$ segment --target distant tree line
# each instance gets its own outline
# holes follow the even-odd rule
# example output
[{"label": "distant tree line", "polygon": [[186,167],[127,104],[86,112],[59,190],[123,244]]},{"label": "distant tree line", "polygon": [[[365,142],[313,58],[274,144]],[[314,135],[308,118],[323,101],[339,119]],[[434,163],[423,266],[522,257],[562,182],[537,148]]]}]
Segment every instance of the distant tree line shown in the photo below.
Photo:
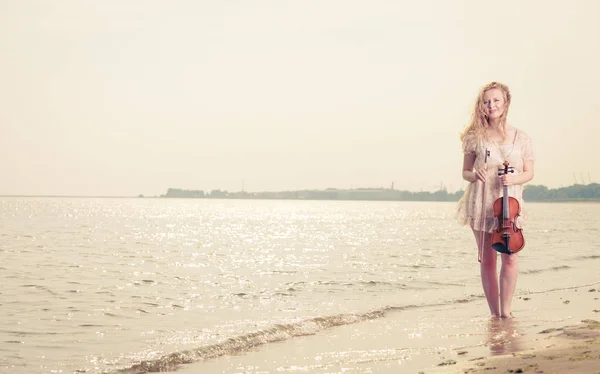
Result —
[{"label": "distant tree line", "polygon": [[209,192],[205,192],[201,190],[188,190],[169,188],[166,194],[159,196],[165,198],[211,198],[266,199],[295,199],[318,200],[381,200],[422,201],[457,201],[462,195],[462,190],[455,193],[449,193],[444,189],[434,192],[415,192],[387,189],[360,188],[347,190],[330,188],[325,190],[306,190],[290,191],[268,192],[231,192],[220,190],[213,190]]},{"label": "distant tree line", "polygon": [[[463,190],[451,193],[444,188],[434,192],[423,191],[417,192],[379,188],[338,189],[332,188],[321,190],[306,190],[271,192],[231,192],[220,190],[214,190],[207,192],[200,190],[189,190],[169,188],[166,194],[159,197],[164,198],[219,198],[242,199],[294,199],[317,200],[369,200],[392,201],[457,201],[463,196]],[[523,197],[527,201],[600,201],[600,184],[594,183],[586,185],[576,184],[571,186],[554,189],[550,189],[542,185],[526,185],[523,192]]]},{"label": "distant tree line", "polygon": [[549,189],[545,186],[541,185],[526,185],[523,192],[523,198],[527,201],[600,201],[600,184],[596,183],[586,184],[588,185],[576,184],[571,186],[554,189]]}]

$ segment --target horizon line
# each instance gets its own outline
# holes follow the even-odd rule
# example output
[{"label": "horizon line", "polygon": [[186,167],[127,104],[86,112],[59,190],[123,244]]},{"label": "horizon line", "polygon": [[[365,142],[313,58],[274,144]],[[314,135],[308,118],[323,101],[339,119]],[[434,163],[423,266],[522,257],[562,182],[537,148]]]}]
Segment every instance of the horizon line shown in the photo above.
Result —
[{"label": "horizon line", "polygon": [[[0,197],[43,197],[66,198],[133,198],[156,197],[161,197],[162,194],[156,195],[147,195],[142,194],[132,195],[63,195],[51,194],[47,195],[43,194],[0,194]],[[231,191],[215,189],[206,192],[217,191],[232,193],[246,193],[250,194],[259,193],[273,193],[282,192],[305,191],[316,191],[339,190],[383,190],[396,191],[419,192],[432,192],[426,190],[414,191],[395,189],[380,187],[362,187],[346,189],[340,188],[329,187],[324,189],[307,189],[289,190],[267,191],[257,191],[253,192],[241,190],[239,191]],[[575,183],[568,186],[556,187],[559,188],[564,188],[579,185],[586,186],[592,184],[598,184],[595,182],[585,184]],[[170,187],[166,190],[175,189],[185,191],[205,191],[203,190],[196,190]],[[447,193],[452,194],[462,191],[464,191],[464,187],[453,192],[446,191]],[[543,186],[550,189],[557,189],[555,188],[550,188],[542,184],[534,186]],[[441,189],[433,192],[443,191]]]}]

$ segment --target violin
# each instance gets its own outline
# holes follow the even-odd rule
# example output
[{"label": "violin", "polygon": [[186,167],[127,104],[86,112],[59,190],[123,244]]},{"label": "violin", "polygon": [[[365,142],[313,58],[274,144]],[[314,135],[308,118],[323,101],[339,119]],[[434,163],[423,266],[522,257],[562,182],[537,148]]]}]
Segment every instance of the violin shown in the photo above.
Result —
[{"label": "violin", "polygon": [[[516,220],[519,216],[521,212],[521,208],[519,202],[516,198],[508,196],[508,186],[503,185],[503,196],[497,199],[493,205],[494,216],[498,218],[498,227],[492,231],[492,248],[498,252],[502,253],[511,254],[519,252],[525,246],[525,240],[523,236],[522,229],[517,228],[516,224]],[[497,174],[500,176],[510,173],[514,173],[514,167],[509,167],[509,163],[505,161]]]}]

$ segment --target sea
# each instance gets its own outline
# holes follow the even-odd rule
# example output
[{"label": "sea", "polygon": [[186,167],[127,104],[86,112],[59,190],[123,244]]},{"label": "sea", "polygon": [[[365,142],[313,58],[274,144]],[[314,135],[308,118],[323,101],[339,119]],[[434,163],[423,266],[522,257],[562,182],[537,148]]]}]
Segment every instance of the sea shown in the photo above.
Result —
[{"label": "sea", "polygon": [[[325,336],[336,329],[404,316],[407,327],[414,324],[416,316],[459,308],[476,302],[483,318],[490,314],[483,300],[474,235],[470,229],[456,224],[454,202],[267,200],[134,198],[32,197],[0,197],[0,373],[137,373],[175,371],[193,363],[201,372],[203,365],[308,336],[327,345]],[[523,210],[526,245],[520,254],[520,274],[515,297],[597,284],[600,279],[600,203],[527,203]],[[303,365],[286,367],[288,372],[338,371]],[[353,357],[340,354],[336,358],[337,369]],[[247,369],[230,372],[259,372]]]}]

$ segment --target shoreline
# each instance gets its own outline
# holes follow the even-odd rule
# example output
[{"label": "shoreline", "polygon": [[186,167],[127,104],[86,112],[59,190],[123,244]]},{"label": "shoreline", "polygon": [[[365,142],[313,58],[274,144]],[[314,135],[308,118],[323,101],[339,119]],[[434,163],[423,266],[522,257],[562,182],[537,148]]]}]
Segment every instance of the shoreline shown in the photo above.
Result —
[{"label": "shoreline", "polygon": [[492,318],[482,315],[486,309],[485,300],[432,307],[425,310],[406,310],[390,313],[382,318],[336,328],[271,344],[262,345],[235,355],[218,357],[180,366],[170,373],[177,374],[204,372],[289,373],[311,372],[318,373],[396,373],[400,372],[429,374],[534,372],[553,373],[575,372],[597,374],[600,369],[600,291],[598,283],[538,293],[522,293],[515,296],[514,305],[515,318],[507,319]]}]

